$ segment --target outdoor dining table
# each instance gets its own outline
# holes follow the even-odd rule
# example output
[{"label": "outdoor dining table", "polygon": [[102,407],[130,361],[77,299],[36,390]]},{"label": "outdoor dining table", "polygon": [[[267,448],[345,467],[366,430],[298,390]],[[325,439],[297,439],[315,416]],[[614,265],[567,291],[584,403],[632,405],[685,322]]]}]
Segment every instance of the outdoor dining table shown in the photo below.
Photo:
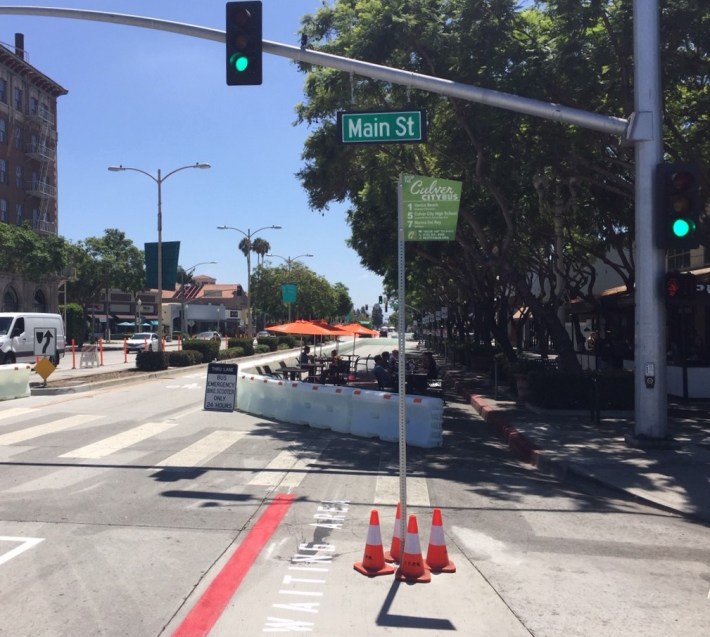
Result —
[{"label": "outdoor dining table", "polygon": [[289,367],[287,366],[278,368],[275,372],[283,374],[284,377],[293,381],[299,380],[297,381],[303,380],[304,373],[308,373],[310,371],[305,367]]}]

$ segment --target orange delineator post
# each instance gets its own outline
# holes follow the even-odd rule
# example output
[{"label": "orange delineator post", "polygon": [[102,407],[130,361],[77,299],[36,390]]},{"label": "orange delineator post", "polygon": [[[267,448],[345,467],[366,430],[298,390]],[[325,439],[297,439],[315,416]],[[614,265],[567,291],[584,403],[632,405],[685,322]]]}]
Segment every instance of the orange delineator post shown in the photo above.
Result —
[{"label": "orange delineator post", "polygon": [[389,575],[395,572],[395,568],[385,563],[379,523],[379,518],[377,510],[372,509],[371,513],[366,544],[362,561],[354,563],[353,568],[364,575],[371,577],[382,575]]},{"label": "orange delineator post", "polygon": [[99,337],[99,342],[100,362],[100,366],[104,366],[103,353],[103,339]]},{"label": "orange delineator post", "polygon": [[431,573],[426,566],[422,556],[417,523],[415,515],[410,515],[405,538],[403,554],[400,565],[395,574],[396,578],[400,581],[405,581],[409,583],[427,583],[431,581]]},{"label": "orange delineator post", "polygon": [[177,347],[178,351],[181,351],[182,349],[182,339],[181,335],[178,335],[177,340]]},{"label": "orange delineator post", "polygon": [[123,342],[124,362],[124,363],[127,362],[128,359],[127,354],[128,354],[127,347],[127,337],[124,336]]},{"label": "orange delineator post", "polygon": [[76,348],[75,339],[72,339],[72,347],[71,345],[72,353],[72,369],[76,369]]},{"label": "orange delineator post", "polygon": [[452,573],[456,572],[456,568],[453,562],[449,560],[448,554],[445,541],[441,511],[438,507],[433,510],[432,524],[430,538],[426,559],[426,564],[433,573]]}]

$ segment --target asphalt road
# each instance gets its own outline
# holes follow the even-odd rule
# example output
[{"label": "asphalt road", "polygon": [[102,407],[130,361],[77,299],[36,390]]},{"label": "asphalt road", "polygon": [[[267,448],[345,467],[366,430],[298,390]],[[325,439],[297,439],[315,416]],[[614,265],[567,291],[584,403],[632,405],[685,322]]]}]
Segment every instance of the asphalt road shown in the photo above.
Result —
[{"label": "asphalt road", "polygon": [[172,372],[156,380],[75,394],[24,398],[0,404],[0,605],[0,635],[254,635],[277,632],[348,636],[385,635],[640,635],[706,635],[710,600],[710,533],[706,527],[625,500],[589,485],[560,484],[515,461],[468,405],[449,397],[445,418],[445,445],[439,449],[409,449],[407,472],[408,510],[417,517],[421,550],[427,554],[433,507],[441,507],[448,554],[457,573],[435,575],[429,584],[403,584],[390,575],[370,579],[352,569],[364,556],[372,510],[378,510],[383,548],[390,549],[399,489],[398,445],[261,419],[245,414],[203,411],[205,369]]}]

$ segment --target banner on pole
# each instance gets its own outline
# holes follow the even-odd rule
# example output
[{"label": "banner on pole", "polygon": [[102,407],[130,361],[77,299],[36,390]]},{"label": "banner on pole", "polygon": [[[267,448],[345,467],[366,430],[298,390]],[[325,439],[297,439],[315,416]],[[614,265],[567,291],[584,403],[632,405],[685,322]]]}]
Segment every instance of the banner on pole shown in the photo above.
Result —
[{"label": "banner on pole", "polygon": [[404,235],[405,241],[453,241],[455,238],[461,194],[462,182],[415,175],[403,175]]}]

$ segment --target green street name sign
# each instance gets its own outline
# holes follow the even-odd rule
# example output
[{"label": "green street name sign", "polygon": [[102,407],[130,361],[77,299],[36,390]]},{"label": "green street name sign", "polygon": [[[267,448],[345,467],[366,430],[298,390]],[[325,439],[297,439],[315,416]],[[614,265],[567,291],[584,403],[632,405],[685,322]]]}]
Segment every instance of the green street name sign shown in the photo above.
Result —
[{"label": "green street name sign", "polygon": [[424,109],[407,111],[361,112],[339,112],[337,116],[338,136],[339,142],[344,144],[383,143],[414,143],[426,141],[426,114]]}]

